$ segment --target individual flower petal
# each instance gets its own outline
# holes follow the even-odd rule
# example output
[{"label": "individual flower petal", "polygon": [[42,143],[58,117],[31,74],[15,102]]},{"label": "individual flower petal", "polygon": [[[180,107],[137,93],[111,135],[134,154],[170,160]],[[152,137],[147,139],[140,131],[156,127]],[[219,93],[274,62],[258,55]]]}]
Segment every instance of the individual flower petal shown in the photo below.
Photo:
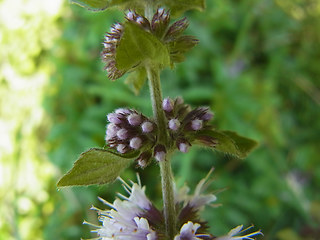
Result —
[{"label": "individual flower petal", "polygon": [[174,240],[200,240],[205,239],[208,237],[210,237],[210,235],[206,234],[198,234],[196,233],[199,228],[200,228],[200,224],[191,222],[192,221],[189,221],[183,225],[180,230],[180,232],[179,234],[175,236]]},{"label": "individual flower petal", "polygon": [[252,233],[246,234],[241,236],[237,236],[235,235],[241,234],[248,230],[252,228],[254,226],[251,226],[245,229],[243,229],[243,225],[240,225],[230,230],[228,234],[224,236],[216,238],[216,240],[245,240],[243,239],[251,240],[255,240],[251,237],[258,235],[263,235],[261,231],[259,230]]}]

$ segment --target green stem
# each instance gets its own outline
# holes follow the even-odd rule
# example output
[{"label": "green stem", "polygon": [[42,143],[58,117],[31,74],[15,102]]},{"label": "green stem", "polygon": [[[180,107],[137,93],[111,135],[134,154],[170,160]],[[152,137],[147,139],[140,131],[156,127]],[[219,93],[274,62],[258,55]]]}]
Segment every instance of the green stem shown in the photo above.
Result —
[{"label": "green stem", "polygon": [[149,85],[152,104],[153,114],[158,127],[158,140],[160,144],[166,145],[167,143],[167,127],[166,120],[164,112],[162,108],[162,96],[160,80],[160,71],[158,67],[153,65],[150,65],[146,67],[146,68],[149,81]]},{"label": "green stem", "polygon": [[[161,180],[162,184],[163,205],[165,221],[167,237],[171,240],[174,238],[176,227],[176,216],[174,199],[173,184],[173,177],[170,160],[167,153],[167,158],[159,163],[160,167]],[[158,126],[158,142],[164,146],[168,146],[166,119],[162,107],[162,96],[160,80],[160,71],[158,67],[153,65],[147,65],[146,69],[149,81],[150,92],[154,117],[154,118]]]}]

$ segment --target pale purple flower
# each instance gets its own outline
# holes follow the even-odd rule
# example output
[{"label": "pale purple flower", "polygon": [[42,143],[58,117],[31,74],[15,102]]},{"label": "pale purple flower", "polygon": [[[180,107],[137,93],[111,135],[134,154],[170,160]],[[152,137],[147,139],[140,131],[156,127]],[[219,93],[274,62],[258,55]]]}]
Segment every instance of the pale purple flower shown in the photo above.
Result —
[{"label": "pale purple flower", "polygon": [[125,129],[121,129],[117,132],[117,136],[120,140],[124,140],[128,138],[128,131]]},{"label": "pale purple flower", "polygon": [[107,118],[110,123],[119,124],[122,122],[121,119],[120,119],[118,114],[114,113],[109,113],[107,116]]},{"label": "pale purple flower", "polygon": [[141,125],[141,127],[143,132],[148,133],[153,131],[153,124],[151,122],[147,121],[145,122]]},{"label": "pale purple flower", "polygon": [[166,156],[166,153],[163,151],[157,151],[159,152],[155,152],[154,156],[156,160],[160,162],[160,161],[164,161]]},{"label": "pale purple flower", "polygon": [[141,138],[137,137],[135,137],[131,139],[129,144],[131,148],[136,149],[136,150],[140,148],[142,146],[142,142]]},{"label": "pale purple flower", "polygon": [[169,129],[174,130],[172,131],[177,131],[179,128],[181,124],[179,120],[177,119],[171,119],[168,123]]},{"label": "pale purple flower", "polygon": [[198,234],[196,233],[200,226],[200,224],[191,222],[192,221],[189,221],[183,225],[180,230],[180,232],[179,234],[175,236],[174,240],[200,240],[204,239],[199,237],[210,237],[210,235],[206,234]]},{"label": "pale purple flower", "polygon": [[115,110],[115,113],[120,114],[130,114],[131,113],[130,109],[124,108],[119,108]]},{"label": "pale purple flower", "polygon": [[126,147],[127,149],[126,145],[122,144],[120,144],[117,146],[117,150],[118,152],[123,154],[126,153],[126,149],[127,151]]},{"label": "pale purple flower", "polygon": [[139,125],[141,122],[141,116],[139,114],[133,113],[131,114],[130,114],[127,118],[130,125],[135,126]]},{"label": "pale purple flower", "polygon": [[210,121],[213,117],[214,116],[213,112],[209,111],[205,113],[205,114],[200,118],[205,121]]},{"label": "pale purple flower", "polygon": [[144,212],[148,210],[153,206],[145,194],[145,187],[141,187],[139,178],[139,184],[132,183],[132,187],[121,179],[124,189],[129,193],[129,198],[120,194],[118,195],[125,200],[116,199],[112,204],[100,198],[100,200],[111,208],[110,210],[101,210],[93,207],[92,209],[97,210],[100,216],[99,219],[102,223],[102,226],[98,226],[98,228],[92,231],[97,233],[100,238],[99,239],[107,240],[111,239],[122,240],[156,240],[157,238],[156,232],[151,228],[147,219],[141,216]]},{"label": "pale purple flower", "polygon": [[183,143],[179,143],[178,147],[180,152],[187,153],[189,149],[190,145],[186,143],[182,142]]},{"label": "pale purple flower", "polygon": [[199,119],[196,119],[191,121],[191,126],[192,130],[193,130],[197,131],[201,129],[203,125],[203,121]]},{"label": "pale purple flower", "polygon": [[173,104],[171,99],[169,98],[165,98],[162,103],[163,110],[167,112],[171,112],[173,109]]},{"label": "pale purple flower", "polygon": [[[157,209],[148,198],[145,193],[145,187],[142,186],[138,175],[138,183],[131,182],[131,186],[120,178],[119,179],[129,196],[125,196],[119,193],[118,196],[123,200],[116,199],[112,204],[100,198],[100,200],[112,209],[102,210],[92,207],[99,213],[99,220],[103,224],[100,226],[93,225],[96,229],[92,231],[97,233],[100,240],[155,240],[159,239],[165,235],[164,220],[163,212]],[[203,195],[202,192],[208,183],[208,178],[212,172],[212,169],[207,176],[199,182],[193,195],[188,195],[188,188],[184,187],[175,192],[175,203],[177,207],[177,216],[183,215],[183,218],[177,218],[177,227],[181,230],[175,235],[174,240],[206,240],[210,239],[221,240],[253,240],[252,237],[263,233],[259,231],[247,234],[242,234],[252,227],[243,230],[242,225],[233,229],[225,236],[215,238],[210,234],[205,232],[206,226],[201,225],[206,223],[197,217],[198,213],[204,205],[209,204],[217,198],[212,194]]]}]

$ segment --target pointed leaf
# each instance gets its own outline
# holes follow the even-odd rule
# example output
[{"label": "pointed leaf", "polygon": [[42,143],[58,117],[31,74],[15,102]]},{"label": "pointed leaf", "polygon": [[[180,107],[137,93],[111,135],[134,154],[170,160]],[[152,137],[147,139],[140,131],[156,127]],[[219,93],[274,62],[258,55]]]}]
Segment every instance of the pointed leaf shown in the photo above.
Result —
[{"label": "pointed leaf", "polygon": [[243,158],[247,156],[254,148],[258,146],[258,142],[257,142],[254,140],[238,135],[236,132],[230,131],[226,130],[228,131],[223,131],[223,133],[229,136],[235,143],[237,147],[242,154]]},{"label": "pointed leaf", "polygon": [[71,0],[71,3],[74,3],[79,5],[90,10],[96,11],[100,11],[104,10],[109,7],[109,0]]},{"label": "pointed leaf", "polygon": [[160,0],[160,2],[167,6],[170,9],[172,16],[176,17],[181,15],[185,12],[189,10],[193,10],[193,9],[202,11],[203,10],[205,9],[205,0],[164,0]]},{"label": "pointed leaf", "polygon": [[57,185],[59,187],[70,186],[87,185],[108,183],[113,181],[119,176],[121,172],[131,164],[133,159],[134,159],[138,156],[138,152],[134,152],[130,154],[121,155],[110,150],[106,150],[95,148],[93,148],[81,154],[79,158],[74,164],[73,168],[65,175],[60,179]]},{"label": "pointed leaf", "polygon": [[170,59],[168,50],[166,46],[155,37],[155,36],[139,27],[138,25],[131,22],[125,22],[124,32],[116,51],[116,67],[120,70],[128,71],[148,61],[151,61],[158,64],[163,67],[170,64]]},{"label": "pointed leaf", "polygon": [[116,7],[122,10],[133,9],[137,11],[144,11],[145,1],[139,0],[71,0],[71,3],[74,3],[79,5],[92,11],[102,11],[108,8],[115,7]]},{"label": "pointed leaf", "polygon": [[147,75],[146,72],[145,68],[140,68],[135,71],[129,74],[126,79],[125,83],[131,86],[135,95],[138,95],[140,91],[146,80]]},{"label": "pointed leaf", "polygon": [[244,158],[257,146],[257,142],[251,139],[241,136],[234,132],[230,131],[205,130],[203,131],[199,131],[196,135],[196,139],[199,139],[205,137],[209,137],[213,139],[216,144],[217,145],[204,144],[202,141],[200,144],[211,147],[219,151],[229,154],[237,156],[239,158]]}]

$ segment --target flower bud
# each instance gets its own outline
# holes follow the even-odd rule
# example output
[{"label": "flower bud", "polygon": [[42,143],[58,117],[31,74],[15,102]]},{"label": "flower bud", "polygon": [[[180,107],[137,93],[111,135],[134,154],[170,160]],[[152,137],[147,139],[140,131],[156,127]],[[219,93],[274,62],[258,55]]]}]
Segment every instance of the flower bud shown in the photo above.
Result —
[{"label": "flower bud", "polygon": [[124,144],[119,144],[117,147],[117,151],[122,154],[126,153],[127,151],[127,146]]},{"label": "flower bud", "polygon": [[129,144],[131,148],[136,149],[136,150],[140,148],[142,144],[142,142],[141,138],[137,137],[135,137],[131,139]]},{"label": "flower bud", "polygon": [[181,124],[179,120],[177,119],[171,119],[168,124],[169,128],[170,129],[174,131],[177,131],[179,128]]},{"label": "flower bud", "polygon": [[154,149],[154,156],[156,160],[160,162],[160,161],[164,161],[166,156],[166,150],[164,146],[159,144],[160,145],[157,145]]},{"label": "flower bud", "polygon": [[113,123],[111,123],[107,125],[107,129],[106,132],[107,138],[111,139],[112,138],[116,136],[117,134],[117,132],[119,129],[120,128]]},{"label": "flower bud", "polygon": [[135,126],[139,125],[141,122],[141,116],[135,113],[130,114],[127,118],[127,119],[130,125]]},{"label": "flower bud", "polygon": [[191,126],[192,130],[193,130],[197,131],[201,129],[203,125],[203,121],[199,119],[196,119],[191,121]]},{"label": "flower bud", "polygon": [[205,121],[209,121],[213,118],[214,114],[210,111],[209,110],[200,118]]},{"label": "flower bud", "polygon": [[150,151],[145,152],[141,153],[137,159],[135,160],[139,163],[137,164],[142,168],[146,167],[149,163],[150,161],[150,159],[152,155]]},{"label": "flower bud", "polygon": [[178,148],[180,152],[187,153],[191,145],[187,140],[183,139],[178,139],[176,143],[177,147]]},{"label": "flower bud", "polygon": [[120,114],[130,114],[131,113],[130,109],[124,108],[119,108],[115,110],[115,113]]},{"label": "flower bud", "polygon": [[145,122],[141,125],[141,127],[143,132],[145,133],[149,133],[153,131],[153,124],[151,122],[147,121]]},{"label": "flower bud", "polygon": [[124,140],[128,138],[128,131],[125,129],[124,128],[120,129],[117,133],[117,137],[121,140]]},{"label": "flower bud", "polygon": [[171,112],[173,109],[173,104],[171,99],[169,98],[165,98],[163,101],[162,106],[164,111],[169,112]]},{"label": "flower bud", "polygon": [[182,20],[177,21],[171,25],[166,34],[166,37],[170,38],[174,38],[179,36],[185,31],[189,24],[186,18],[180,19]]},{"label": "flower bud", "polygon": [[178,148],[180,152],[187,153],[189,149],[189,145],[188,145],[185,143],[180,143],[178,147]]},{"label": "flower bud", "polygon": [[110,123],[119,124],[122,122],[121,119],[120,119],[118,114],[114,113],[109,113],[107,116],[107,118]]}]

